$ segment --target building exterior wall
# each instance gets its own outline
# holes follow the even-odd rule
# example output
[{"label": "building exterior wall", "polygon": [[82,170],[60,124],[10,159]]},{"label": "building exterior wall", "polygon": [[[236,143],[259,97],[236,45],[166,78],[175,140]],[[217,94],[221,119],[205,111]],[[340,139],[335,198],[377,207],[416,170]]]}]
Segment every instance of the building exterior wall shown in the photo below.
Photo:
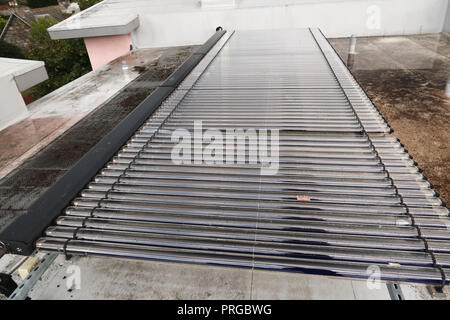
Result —
[{"label": "building exterior wall", "polygon": [[84,40],[88,54],[90,59],[91,65],[94,70],[119,57],[130,51],[130,47],[131,43],[130,35],[125,35],[108,36],[100,37],[95,37],[85,38]]},{"label": "building exterior wall", "polygon": [[379,0],[375,1],[357,0],[327,1],[323,0],[311,1],[290,1],[294,4],[284,5],[273,5],[250,6],[238,6],[246,2],[237,0],[235,8],[227,9],[208,9],[198,6],[190,10],[176,10],[167,5],[167,9],[160,8],[156,11],[146,7],[139,8],[139,4],[144,5],[142,1],[124,8],[125,12],[134,12],[139,14],[140,25],[131,35],[134,45],[139,48],[172,46],[202,43],[219,25],[228,30],[249,29],[266,29],[320,27],[327,37],[344,37],[354,34],[361,36],[398,35],[430,33],[441,32],[446,18],[448,0]]}]

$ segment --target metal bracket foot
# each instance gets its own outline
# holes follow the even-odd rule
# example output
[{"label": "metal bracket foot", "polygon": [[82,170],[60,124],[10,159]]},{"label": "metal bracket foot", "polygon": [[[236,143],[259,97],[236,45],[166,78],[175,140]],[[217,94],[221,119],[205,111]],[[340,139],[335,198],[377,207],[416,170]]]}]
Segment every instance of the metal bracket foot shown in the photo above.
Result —
[{"label": "metal bracket foot", "polygon": [[396,283],[389,282],[386,284],[391,298],[391,300],[405,300],[405,298],[402,291],[400,287],[400,284]]},{"label": "metal bracket foot", "polygon": [[28,276],[23,282],[23,283],[19,285],[9,297],[9,300],[22,300],[27,299],[29,293],[33,287],[39,280],[41,277],[54,261],[58,255],[57,253],[53,253],[49,254],[46,254],[35,267]]},{"label": "metal bracket foot", "polygon": [[442,287],[432,286],[427,286],[427,290],[432,297],[435,298],[445,298],[448,296],[443,292],[443,288]]}]

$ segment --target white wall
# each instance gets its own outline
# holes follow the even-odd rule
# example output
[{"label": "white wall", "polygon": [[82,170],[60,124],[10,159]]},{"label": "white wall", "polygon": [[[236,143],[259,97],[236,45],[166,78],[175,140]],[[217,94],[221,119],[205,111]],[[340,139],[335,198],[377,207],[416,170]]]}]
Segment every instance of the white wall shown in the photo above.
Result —
[{"label": "white wall", "polygon": [[[361,0],[269,1],[259,1],[261,5],[257,6],[258,1],[245,0],[236,0],[236,6],[232,9],[224,9],[208,10],[199,6],[194,8],[190,6],[185,10],[173,9],[169,6],[152,11],[144,1],[132,1],[134,5],[123,10],[139,13],[140,26],[131,35],[134,46],[139,48],[183,45],[201,43],[210,36],[217,26],[221,25],[225,29],[252,29],[316,27],[320,27],[327,37],[342,37],[354,34],[359,36],[434,33],[441,32],[445,23],[448,0]],[[283,3],[274,7],[274,3]]]},{"label": "white wall", "polygon": [[0,130],[1,130],[23,119],[28,115],[28,111],[21,95],[17,88],[13,75],[9,74],[0,76]]}]

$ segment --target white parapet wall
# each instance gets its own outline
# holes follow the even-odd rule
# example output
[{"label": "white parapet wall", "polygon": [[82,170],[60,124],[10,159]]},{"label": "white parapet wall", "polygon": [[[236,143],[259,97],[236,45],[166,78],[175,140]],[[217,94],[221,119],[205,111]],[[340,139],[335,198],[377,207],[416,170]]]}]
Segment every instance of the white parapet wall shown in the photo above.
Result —
[{"label": "white parapet wall", "polygon": [[209,9],[214,8],[216,9],[233,8],[236,6],[236,0],[202,0],[200,1],[202,9]]},{"label": "white parapet wall", "polygon": [[18,59],[0,58],[0,130],[1,130],[25,118],[28,114],[28,110],[21,95],[21,92],[49,78],[45,69],[44,62]]},{"label": "white parapet wall", "polygon": [[0,78],[0,131],[7,127],[23,119],[28,115],[28,111],[20,93],[17,95],[17,88],[16,84],[12,75],[1,75]]},{"label": "white parapet wall", "polygon": [[221,26],[225,29],[269,29],[315,27],[321,28],[327,37],[345,37],[354,34],[358,36],[393,35],[435,33],[443,31],[447,14],[448,0],[276,0],[160,0],[106,0],[50,28],[49,32],[52,38],[80,38],[126,34],[131,34],[132,45],[136,48],[145,48],[196,44],[201,43],[210,36],[217,26]]}]

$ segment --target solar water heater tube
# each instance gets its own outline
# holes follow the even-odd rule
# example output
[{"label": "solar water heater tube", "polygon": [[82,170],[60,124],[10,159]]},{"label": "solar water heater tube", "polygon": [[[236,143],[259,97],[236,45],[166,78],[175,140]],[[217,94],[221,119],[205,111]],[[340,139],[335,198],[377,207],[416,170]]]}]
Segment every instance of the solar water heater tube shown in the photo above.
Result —
[{"label": "solar water heater tube", "polygon": [[[319,29],[240,31],[225,33],[160,106],[134,133],[86,185],[36,244],[40,250],[71,255],[92,255],[249,268],[367,279],[375,269],[380,280],[416,282],[437,285],[448,285],[450,268],[450,222],[447,210],[399,141],[391,135],[391,130]],[[199,120],[203,130],[251,129],[279,131],[279,160],[276,174],[262,175],[260,163],[175,163],[172,158],[174,130],[182,129],[193,133]],[[250,144],[242,154],[245,160],[261,150],[259,146]],[[188,155],[193,159],[202,155],[202,149],[191,148]]]}]

